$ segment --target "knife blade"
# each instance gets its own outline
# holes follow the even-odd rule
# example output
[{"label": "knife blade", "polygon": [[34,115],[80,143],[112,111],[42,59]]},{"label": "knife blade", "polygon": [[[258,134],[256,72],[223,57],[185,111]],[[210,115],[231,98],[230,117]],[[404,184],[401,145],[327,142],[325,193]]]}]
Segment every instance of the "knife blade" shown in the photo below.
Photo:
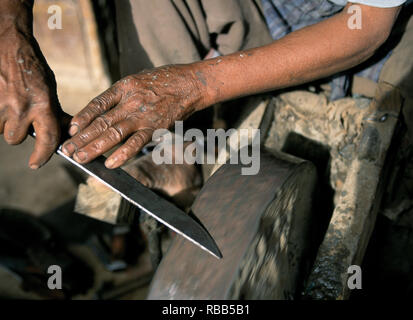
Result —
[{"label": "knife blade", "polygon": [[[56,153],[91,176],[95,178],[128,201],[166,226],[217,258],[221,259],[222,255],[216,243],[205,227],[171,203],[158,195],[142,184],[120,168],[114,169],[109,169],[104,165],[106,158],[101,156],[86,164],[81,164],[63,153],[61,145],[56,152]],[[30,133],[35,138],[35,132]]]}]

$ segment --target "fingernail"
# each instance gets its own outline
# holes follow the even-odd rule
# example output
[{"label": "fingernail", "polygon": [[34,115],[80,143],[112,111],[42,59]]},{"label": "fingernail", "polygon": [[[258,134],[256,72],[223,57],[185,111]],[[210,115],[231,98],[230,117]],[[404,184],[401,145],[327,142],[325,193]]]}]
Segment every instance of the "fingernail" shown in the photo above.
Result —
[{"label": "fingernail", "polygon": [[79,161],[82,162],[86,160],[87,160],[87,153],[82,151],[78,152],[76,152],[74,158],[75,156],[75,160],[79,162]]},{"label": "fingernail", "polygon": [[77,149],[75,144],[71,142],[67,143],[66,143],[63,148],[63,152],[67,155],[69,155],[73,154],[76,150]]},{"label": "fingernail", "polygon": [[71,126],[69,130],[69,134],[72,136],[76,135],[78,133],[79,129],[78,125],[74,124],[72,125]]},{"label": "fingernail", "polygon": [[118,158],[114,157],[116,158],[110,158],[106,160],[105,165],[106,167],[110,169],[114,167],[114,165],[118,160]]},{"label": "fingernail", "polygon": [[30,169],[35,170],[39,169],[40,166],[36,164],[31,164],[29,165]]}]

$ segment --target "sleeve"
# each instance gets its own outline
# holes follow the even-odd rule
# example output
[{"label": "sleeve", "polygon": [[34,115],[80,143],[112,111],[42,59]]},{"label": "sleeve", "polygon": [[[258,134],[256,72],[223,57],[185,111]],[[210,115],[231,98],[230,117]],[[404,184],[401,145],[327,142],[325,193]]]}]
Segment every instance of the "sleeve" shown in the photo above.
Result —
[{"label": "sleeve", "polygon": [[357,3],[366,5],[371,6],[383,8],[387,8],[396,7],[402,5],[407,1],[405,0],[352,0],[347,2],[356,3]]}]

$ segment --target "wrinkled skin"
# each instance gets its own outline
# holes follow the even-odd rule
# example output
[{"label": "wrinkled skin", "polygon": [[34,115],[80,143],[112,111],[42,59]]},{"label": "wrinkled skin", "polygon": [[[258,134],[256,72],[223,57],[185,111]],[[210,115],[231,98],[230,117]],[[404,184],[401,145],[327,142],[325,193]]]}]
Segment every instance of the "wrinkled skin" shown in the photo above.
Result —
[{"label": "wrinkled skin", "polygon": [[80,112],[72,119],[69,133],[74,136],[64,144],[63,151],[80,163],[85,163],[110,150],[120,143],[125,142],[106,160],[106,167],[111,168],[121,167],[127,161],[135,156],[146,144],[152,140],[152,134],[156,129],[169,128],[178,120],[183,120],[192,114],[202,102],[202,95],[194,75],[186,66],[167,66],[148,71],[144,71],[138,74],[129,76],[117,82],[110,88],[94,99]]},{"label": "wrinkled skin", "polygon": [[[360,4],[363,14],[363,28],[354,30],[348,27],[350,2],[341,12],[321,22],[293,32],[279,40],[265,46],[187,65],[165,67],[127,77],[93,100],[86,108],[73,118],[70,132],[73,138],[65,144],[65,152],[81,163],[88,162],[119,144],[124,143],[106,161],[107,168],[118,168],[135,155],[149,141],[155,129],[168,128],[177,120],[184,119],[194,112],[217,103],[244,96],[295,86],[326,77],[351,68],[369,59],[388,38],[401,7],[381,8]],[[33,37],[31,28],[33,0],[0,0],[0,99],[0,125],[8,143],[17,143],[23,139],[29,125],[34,124],[38,138],[30,163],[33,169],[43,164],[57,145],[60,133],[57,121],[60,113],[56,99],[55,84]]]},{"label": "wrinkled skin", "polygon": [[29,128],[32,124],[37,136],[34,150],[29,161],[29,165],[32,169],[36,169],[46,163],[56,149],[60,139],[60,119],[64,116],[57,99],[55,78],[40,50],[36,40],[30,35],[12,28],[5,28],[0,35],[0,134],[3,134],[6,142],[13,145],[21,143],[26,137]]}]

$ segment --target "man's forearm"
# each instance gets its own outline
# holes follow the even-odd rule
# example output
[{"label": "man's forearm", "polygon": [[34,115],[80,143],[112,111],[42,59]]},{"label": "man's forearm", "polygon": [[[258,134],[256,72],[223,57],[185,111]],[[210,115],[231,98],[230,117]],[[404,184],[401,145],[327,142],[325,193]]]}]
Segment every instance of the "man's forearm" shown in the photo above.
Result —
[{"label": "man's forearm", "polygon": [[[386,30],[390,31],[398,12],[397,9],[383,9],[367,7],[363,19],[363,28],[359,30],[353,30],[348,27],[349,16],[346,11],[317,24],[292,33],[282,39],[264,47],[241,52],[228,56],[200,62],[192,65],[192,69],[199,86],[204,93],[205,99],[201,109],[215,103],[239,97],[301,84],[328,76],[355,66],[368,59],[385,40],[389,34],[376,28],[376,24],[389,26]],[[392,11],[379,11],[379,16],[375,10],[394,10]],[[378,17],[382,21],[375,21]]]}]

